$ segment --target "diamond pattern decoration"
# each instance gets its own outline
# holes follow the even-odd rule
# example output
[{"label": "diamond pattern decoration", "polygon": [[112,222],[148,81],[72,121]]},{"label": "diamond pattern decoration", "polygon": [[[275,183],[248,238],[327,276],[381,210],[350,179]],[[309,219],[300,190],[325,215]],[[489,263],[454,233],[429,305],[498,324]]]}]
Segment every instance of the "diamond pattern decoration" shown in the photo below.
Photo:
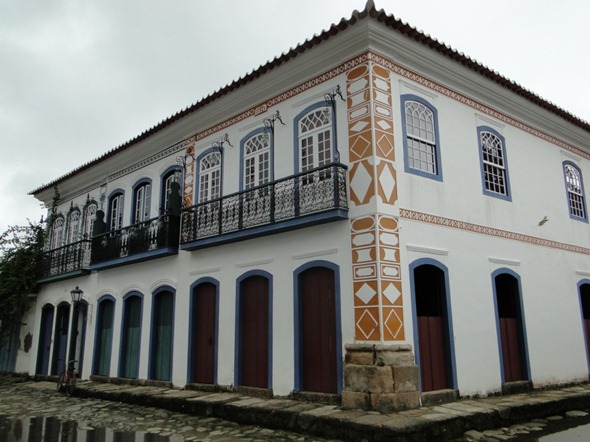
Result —
[{"label": "diamond pattern decoration", "polygon": [[369,340],[372,338],[376,331],[378,332],[379,322],[375,318],[369,309],[364,309],[364,310],[360,317],[356,322],[356,326],[357,330],[361,332],[363,340]]},{"label": "diamond pattern decoration", "polygon": [[397,181],[396,177],[392,109],[391,71],[368,61],[365,65],[356,67],[347,73],[348,110],[349,179],[351,206],[351,213],[358,212],[359,216],[351,221],[352,271],[355,315],[355,339],[362,341],[398,341],[404,339],[402,291],[399,261],[399,243],[397,219],[383,215],[378,215],[377,201],[375,197],[378,191],[380,202],[386,205],[393,205],[397,200]]},{"label": "diamond pattern decoration", "polygon": [[374,195],[373,186],[373,176],[370,170],[368,170],[369,165],[364,162],[360,162],[353,165],[350,172],[350,191],[352,201],[357,205],[361,205],[366,204],[367,199],[369,199]]},{"label": "diamond pattern decoration", "polygon": [[359,298],[364,304],[369,304],[369,303],[377,293],[369,284],[366,283],[362,285],[360,289],[355,292],[355,296]]}]

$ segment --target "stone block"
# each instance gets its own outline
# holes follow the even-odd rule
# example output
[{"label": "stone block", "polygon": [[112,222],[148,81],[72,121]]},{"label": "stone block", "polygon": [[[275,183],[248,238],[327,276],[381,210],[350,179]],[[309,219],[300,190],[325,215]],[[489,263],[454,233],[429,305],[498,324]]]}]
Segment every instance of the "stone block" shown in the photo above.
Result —
[{"label": "stone block", "polygon": [[349,409],[355,409],[370,410],[371,405],[370,396],[367,392],[360,392],[347,390],[343,390],[341,394],[341,404],[342,408]]},{"label": "stone block", "polygon": [[417,391],[413,392],[402,392],[396,393],[397,401],[398,411],[413,409],[420,407],[421,403],[420,397],[420,393]]},{"label": "stone block", "polygon": [[394,366],[393,369],[394,386],[395,392],[410,392],[419,390],[419,377],[420,375],[418,366]]},{"label": "stone block", "polygon": [[348,391],[363,392],[389,393],[394,391],[393,375],[391,367],[386,367],[346,364],[344,368],[344,386]]},{"label": "stone block", "polygon": [[348,365],[348,363],[358,365],[374,365],[374,354],[372,350],[370,351],[347,351],[345,357],[345,361]]},{"label": "stone block", "polygon": [[414,355],[411,349],[388,348],[385,346],[379,346],[380,348],[375,351],[375,364],[381,366],[410,366],[415,365],[415,360]]},{"label": "stone block", "polygon": [[370,397],[372,410],[378,411],[385,414],[394,412],[398,410],[398,401],[396,393],[372,393]]}]

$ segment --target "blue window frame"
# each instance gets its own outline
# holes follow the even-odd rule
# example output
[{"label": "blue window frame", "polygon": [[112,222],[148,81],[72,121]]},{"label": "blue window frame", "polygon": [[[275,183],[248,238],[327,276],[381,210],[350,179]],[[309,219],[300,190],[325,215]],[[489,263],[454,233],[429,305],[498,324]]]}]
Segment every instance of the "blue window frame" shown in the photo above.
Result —
[{"label": "blue window frame", "polygon": [[508,168],[505,145],[505,139],[498,131],[486,126],[479,126],[477,130],[482,181],[482,189],[484,194],[509,201],[511,201],[511,194],[510,190]]},{"label": "blue window frame", "polygon": [[404,167],[406,172],[432,179],[442,181],[441,155],[440,148],[437,111],[434,106],[419,96],[408,94],[401,97],[401,105],[402,123],[404,142]]},{"label": "blue window frame", "polygon": [[295,156],[294,161],[296,173],[303,172],[319,167],[324,166],[339,160],[335,134],[336,134],[335,119],[335,109],[323,102],[319,102],[308,107],[295,117],[294,122],[295,130],[294,134]]},{"label": "blue window frame", "polygon": [[565,161],[563,164],[564,178],[565,182],[569,213],[571,218],[574,219],[588,222],[584,190],[581,170],[573,163],[569,161]]},{"label": "blue window frame", "polygon": [[167,213],[171,208],[170,202],[171,190],[172,183],[178,183],[180,186],[182,179],[182,172],[180,168],[174,167],[166,170],[162,176],[161,181],[160,211],[163,214]]},{"label": "blue window frame", "polygon": [[197,203],[202,203],[216,199],[221,197],[222,193],[222,154],[220,150],[212,148],[202,153],[197,159],[197,195],[196,199]]},{"label": "blue window frame", "polygon": [[110,231],[122,229],[123,225],[124,195],[124,193],[122,190],[116,190],[111,194],[109,198],[108,213],[108,226]]},{"label": "blue window frame", "polygon": [[148,220],[150,217],[151,195],[151,180],[147,179],[142,179],[133,186],[133,210],[131,224],[139,223]]}]

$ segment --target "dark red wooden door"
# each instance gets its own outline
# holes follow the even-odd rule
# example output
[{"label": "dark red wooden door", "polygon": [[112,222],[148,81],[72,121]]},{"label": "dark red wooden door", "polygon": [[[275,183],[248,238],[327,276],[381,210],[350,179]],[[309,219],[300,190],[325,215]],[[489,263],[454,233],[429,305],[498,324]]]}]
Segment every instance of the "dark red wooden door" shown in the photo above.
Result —
[{"label": "dark red wooden door", "polygon": [[583,321],[583,326],[585,335],[586,349],[586,355],[588,360],[590,361],[590,284],[584,284],[580,285],[579,290],[580,299],[582,311]]},{"label": "dark red wooden door", "polygon": [[521,361],[521,348],[518,335],[518,324],[516,318],[512,317],[500,317],[499,322],[501,339],[503,362],[504,378],[505,382],[519,381],[524,379]]},{"label": "dark red wooden door", "polygon": [[421,385],[422,391],[430,391],[451,388],[450,377],[450,364],[451,360],[447,317],[446,292],[444,273],[440,268],[429,264],[425,264],[417,267],[413,270],[414,278],[419,353],[420,361]]},{"label": "dark red wooden door", "polygon": [[496,297],[498,316],[498,323],[500,336],[502,360],[503,366],[504,382],[509,382],[518,381],[526,379],[525,373],[523,339],[524,330],[520,312],[520,303],[518,282],[514,276],[507,274],[500,274],[495,277]]},{"label": "dark red wooden door", "polygon": [[263,388],[268,388],[269,322],[269,284],[268,279],[261,276],[252,276],[241,282],[241,303],[240,363],[241,367],[240,379],[241,385]]},{"label": "dark red wooden door", "polygon": [[194,288],[192,317],[193,327],[193,382],[210,384],[214,384],[215,355],[216,335],[216,288],[214,284],[208,283],[203,283]]},{"label": "dark red wooden door", "polygon": [[444,322],[442,316],[418,316],[418,324],[419,346],[421,370],[422,391],[429,391],[438,390],[448,388],[448,382],[444,332]]},{"label": "dark red wooden door", "polygon": [[328,268],[316,267],[302,272],[299,278],[299,284],[300,362],[301,390],[330,393],[337,393],[337,362],[335,293],[334,272]]}]

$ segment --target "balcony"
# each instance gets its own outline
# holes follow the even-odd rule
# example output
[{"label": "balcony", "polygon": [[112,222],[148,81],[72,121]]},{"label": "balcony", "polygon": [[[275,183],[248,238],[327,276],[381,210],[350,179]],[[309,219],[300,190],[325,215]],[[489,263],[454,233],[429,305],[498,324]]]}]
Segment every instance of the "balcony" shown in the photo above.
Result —
[{"label": "balcony", "polygon": [[90,258],[91,250],[91,241],[86,239],[47,251],[42,254],[39,270],[39,283],[48,282],[50,281],[69,278],[89,273]]},{"label": "balcony", "polygon": [[184,250],[192,250],[308,226],[348,218],[348,210],[346,188],[346,166],[338,163],[333,164],[302,173],[251,189],[199,204],[183,209],[181,216],[181,229],[180,248]]},{"label": "balcony", "polygon": [[120,229],[107,232],[93,237],[90,270],[98,270],[138,262],[165,256],[173,255],[178,253],[179,226],[179,217],[168,214]]}]

